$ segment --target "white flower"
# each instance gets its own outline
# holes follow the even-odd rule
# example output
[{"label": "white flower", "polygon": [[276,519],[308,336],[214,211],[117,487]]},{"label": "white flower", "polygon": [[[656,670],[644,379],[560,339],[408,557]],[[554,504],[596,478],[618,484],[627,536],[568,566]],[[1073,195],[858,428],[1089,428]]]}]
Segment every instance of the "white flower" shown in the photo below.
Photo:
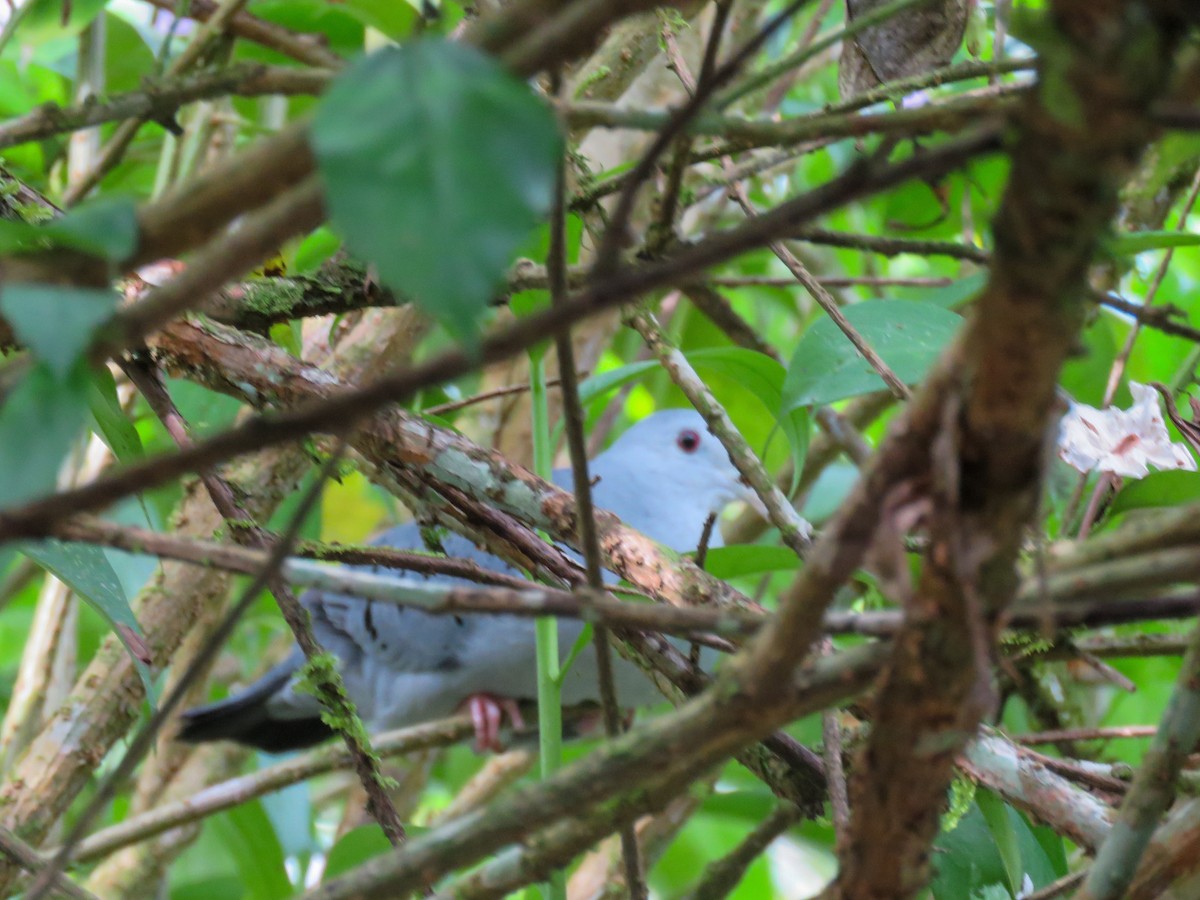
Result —
[{"label": "white flower", "polygon": [[1082,472],[1097,470],[1122,477],[1141,478],[1148,474],[1149,468],[1197,470],[1197,463],[1184,444],[1171,442],[1159,405],[1159,399],[1155,389],[1131,381],[1130,388],[1135,402],[1127,411],[1114,408],[1100,410],[1074,402],[1061,422],[1059,437],[1059,455],[1066,462]]}]

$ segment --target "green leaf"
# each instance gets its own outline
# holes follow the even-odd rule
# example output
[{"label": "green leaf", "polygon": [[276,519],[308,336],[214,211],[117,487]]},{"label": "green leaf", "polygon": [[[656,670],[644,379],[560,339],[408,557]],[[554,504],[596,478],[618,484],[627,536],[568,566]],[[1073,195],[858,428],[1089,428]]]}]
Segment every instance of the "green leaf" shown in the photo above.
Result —
[{"label": "green leaf", "polygon": [[62,217],[46,224],[40,230],[52,238],[53,243],[72,247],[114,262],[128,259],[136,250],[139,231],[133,202],[126,198],[107,197],[84,204]]},{"label": "green leaf", "polygon": [[[935,900],[959,900],[989,889],[996,884],[1010,884],[1010,877],[994,834],[978,805],[974,804],[953,831],[941,833],[935,842],[933,858],[936,874],[930,889]],[[1022,885],[1027,875],[1035,889],[1044,887],[1065,873],[1065,858],[1062,853],[1061,840],[1047,828],[1031,826],[1025,817],[1001,801],[999,806],[1007,818],[1015,846],[1015,850],[1021,870],[1017,882]],[[1047,838],[1058,846],[1056,850],[1048,850]]]},{"label": "green leaf", "polygon": [[385,284],[414,300],[464,341],[474,342],[478,322],[514,253],[550,206],[561,142],[553,113],[522,83],[479,52],[465,45],[437,40],[422,40],[374,53],[351,66],[329,90],[318,108],[311,138],[326,187],[331,222],[353,252],[373,262]]},{"label": "green leaf", "polygon": [[937,306],[946,309],[956,309],[971,300],[983,289],[987,282],[988,272],[978,272],[944,287],[936,288],[921,292],[921,302]]},{"label": "green leaf", "polygon": [[[160,566],[159,558],[149,554],[139,554],[106,547],[105,554],[122,586],[126,596],[132,597],[142,590]],[[137,498],[127,498],[109,510],[105,517],[119,524],[157,531],[163,531],[161,518],[152,507]]]},{"label": "green leaf", "polygon": [[[866,301],[843,309],[850,323],[901,380],[908,384],[918,382],[961,325],[962,318],[937,306],[915,301]],[[884,383],[832,321],[823,317],[809,328],[799,343],[790,362],[783,390],[785,408],[828,403],[881,389]]]},{"label": "green leaf", "polygon": [[111,316],[116,306],[116,296],[111,291],[36,284],[12,284],[5,286],[0,296],[0,310],[12,325],[17,335],[50,369],[59,379],[65,377],[90,342],[96,327]]},{"label": "green leaf", "polygon": [[99,14],[105,5],[105,0],[74,0],[65,6],[66,24],[63,23],[65,0],[29,0],[29,9],[19,28],[20,43],[25,46],[35,46],[67,34],[76,34]]},{"label": "green leaf", "polygon": [[1141,480],[1128,480],[1114,499],[1110,508],[1112,515],[1136,509],[1177,506],[1200,498],[1200,472],[1172,470],[1151,473]]},{"label": "green leaf", "polygon": [[370,824],[352,829],[340,838],[329,851],[322,881],[327,882],[346,873],[370,859],[381,855],[391,850],[391,846],[378,825]]},{"label": "green leaf", "polygon": [[579,386],[580,403],[586,404],[608,392],[658,369],[659,365],[656,359],[629,364],[593,375],[583,380]]},{"label": "green leaf", "polygon": [[934,852],[931,856],[935,870],[931,891],[935,900],[959,900],[970,897],[974,891],[1006,881],[1006,873],[985,819],[975,805],[954,830],[940,834],[934,844]]},{"label": "green leaf", "polygon": [[152,675],[148,667],[154,661],[143,639],[140,627],[130,607],[121,582],[102,548],[94,545],[62,542],[55,539],[47,539],[42,541],[22,544],[19,550],[44,569],[50,572],[88,602],[111,626],[135,662],[149,698],[154,702],[155,692]]},{"label": "green leaf", "polygon": [[696,369],[706,369],[737,381],[754,394],[768,409],[777,414],[781,407],[784,369],[778,362],[762,353],[738,347],[722,347],[697,350],[685,354],[688,360]]},{"label": "green leaf", "polygon": [[374,28],[396,42],[409,37],[420,18],[413,6],[393,0],[345,0],[343,8],[349,14],[364,24]]},{"label": "green leaf", "polygon": [[115,380],[107,367],[102,366],[92,370],[88,397],[89,405],[99,433],[120,462],[127,463],[140,459],[144,454],[140,437],[129,415],[123,410],[117,393]]},{"label": "green leaf", "polygon": [[558,679],[559,684],[564,679],[578,657],[592,641],[594,630],[593,624],[589,622],[585,624],[572,646],[566,658],[561,662]]},{"label": "green leaf", "polygon": [[236,807],[210,820],[228,854],[233,858],[243,885],[243,899],[248,900],[283,900],[293,893],[284,865],[284,854],[274,831],[260,803],[256,800]]},{"label": "green leaf", "polygon": [[1023,879],[1023,869],[1021,855],[1013,822],[1009,819],[1007,805],[989,790],[979,789],[976,793],[976,801],[991,833],[1004,867],[1008,886],[1014,896],[1020,891]]},{"label": "green leaf", "polygon": [[705,570],[724,581],[741,576],[777,571],[794,570],[800,567],[801,563],[795,552],[785,547],[746,544],[740,545],[711,548],[706,556]]},{"label": "green leaf", "polygon": [[509,298],[508,307],[516,318],[524,318],[549,308],[550,304],[550,296],[548,291],[542,290],[528,290],[515,293]]},{"label": "green leaf", "polygon": [[37,364],[13,391],[0,409],[0,509],[54,491],[60,466],[80,433],[88,412],[87,396],[90,383],[86,364],[80,361],[63,380],[44,363]]},{"label": "green leaf", "polygon": [[312,274],[339,249],[341,241],[325,226],[321,226],[302,240],[293,255],[290,268],[297,274]]},{"label": "green leaf", "polygon": [[758,352],[736,347],[723,347],[700,350],[687,354],[687,358],[698,370],[707,369],[735,380],[753,393],[771,413],[788,441],[793,463],[794,481],[798,478],[807,453],[810,430],[810,411],[802,404],[785,404],[783,398],[784,368],[772,358]]}]

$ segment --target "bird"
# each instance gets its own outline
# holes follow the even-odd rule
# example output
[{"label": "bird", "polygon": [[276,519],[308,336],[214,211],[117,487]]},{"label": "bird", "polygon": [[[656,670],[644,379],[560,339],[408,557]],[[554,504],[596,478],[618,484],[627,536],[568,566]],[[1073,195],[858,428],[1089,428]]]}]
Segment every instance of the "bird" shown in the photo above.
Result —
[{"label": "bird", "polygon": [[[500,749],[499,732],[502,716],[507,714],[515,727],[523,729],[518,703],[536,697],[535,627],[531,618],[480,614],[439,615],[344,594],[310,590],[300,596],[320,645],[335,655],[346,690],[370,732],[394,729],[444,717],[466,707],[475,725],[477,750]],[[697,549],[708,519],[736,500],[757,501],[700,414],[690,409],[661,410],[635,423],[589,464],[594,504],[618,515],[624,523],[679,553]],[[331,735],[316,697],[296,689],[296,676],[304,661],[299,648],[244,690],[222,701],[184,711],[178,738],[193,743],[227,739],[273,753],[310,747]],[[590,644],[568,668],[561,687],[564,706],[598,701],[597,662]],[[614,681],[619,704],[627,710],[662,700],[643,672],[618,656],[614,660]],[[441,543],[447,555],[471,560],[488,569],[511,574],[522,573],[460,536],[451,533]],[[422,549],[424,545],[417,525],[407,522],[384,531],[372,543],[398,549]],[[559,647],[565,662],[585,626],[577,620],[559,619]],[[573,481],[570,468],[553,471],[554,483],[569,490]],[[473,584],[451,576],[429,575],[427,580],[449,584]],[[720,530],[713,529],[708,547],[721,546]]]}]

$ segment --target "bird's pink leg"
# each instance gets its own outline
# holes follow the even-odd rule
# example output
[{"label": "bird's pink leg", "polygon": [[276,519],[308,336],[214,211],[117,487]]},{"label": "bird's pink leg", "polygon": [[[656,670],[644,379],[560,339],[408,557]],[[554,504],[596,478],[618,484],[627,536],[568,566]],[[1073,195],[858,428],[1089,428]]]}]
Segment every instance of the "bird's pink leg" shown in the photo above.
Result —
[{"label": "bird's pink leg", "polygon": [[505,714],[515,729],[522,730],[526,727],[517,702],[511,698],[501,697],[487,693],[476,693],[468,697],[463,704],[469,713],[475,730],[475,751],[481,753],[488,750],[499,752],[504,749],[500,741],[500,730]]}]

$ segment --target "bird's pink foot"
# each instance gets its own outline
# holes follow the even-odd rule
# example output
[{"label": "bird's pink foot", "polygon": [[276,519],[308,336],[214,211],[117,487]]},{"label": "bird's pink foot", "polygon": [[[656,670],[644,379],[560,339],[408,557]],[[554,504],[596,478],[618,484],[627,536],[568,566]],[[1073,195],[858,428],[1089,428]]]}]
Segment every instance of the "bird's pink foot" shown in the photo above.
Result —
[{"label": "bird's pink foot", "polygon": [[498,752],[504,749],[500,741],[500,730],[506,714],[514,729],[523,730],[526,726],[517,703],[513,698],[501,697],[486,693],[478,693],[470,696],[464,701],[463,705],[469,713],[475,730],[475,750],[480,753],[490,750]]}]

